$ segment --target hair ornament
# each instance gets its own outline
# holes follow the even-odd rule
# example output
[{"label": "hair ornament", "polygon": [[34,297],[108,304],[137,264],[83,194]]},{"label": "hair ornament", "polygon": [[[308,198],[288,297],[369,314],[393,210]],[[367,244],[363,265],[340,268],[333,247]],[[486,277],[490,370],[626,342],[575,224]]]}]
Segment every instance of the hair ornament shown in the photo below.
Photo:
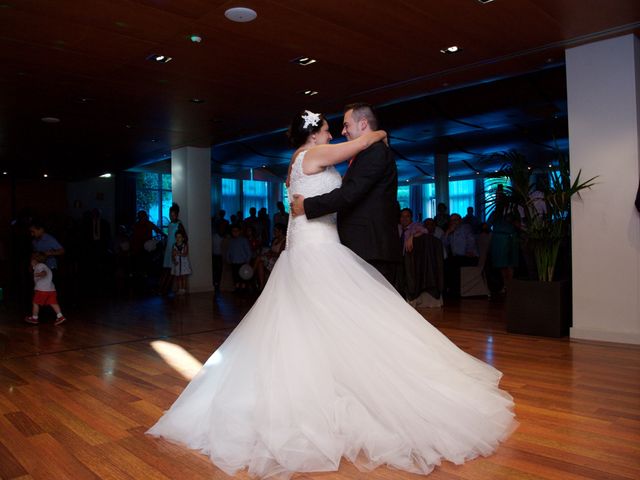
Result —
[{"label": "hair ornament", "polygon": [[304,121],[303,129],[307,129],[310,125],[316,127],[318,124],[320,120],[320,114],[318,113],[314,113],[308,110],[305,110],[305,113],[301,116]]}]

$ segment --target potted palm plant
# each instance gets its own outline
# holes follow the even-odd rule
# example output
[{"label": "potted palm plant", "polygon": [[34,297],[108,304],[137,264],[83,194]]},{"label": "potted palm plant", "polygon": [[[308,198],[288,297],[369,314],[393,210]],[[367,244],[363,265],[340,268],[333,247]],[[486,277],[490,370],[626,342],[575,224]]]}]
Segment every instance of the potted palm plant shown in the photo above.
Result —
[{"label": "potted palm plant", "polygon": [[538,177],[537,183],[532,182],[533,170],[523,155],[517,152],[502,153],[503,167],[498,173],[509,178],[511,184],[504,187],[504,197],[500,202],[493,200],[494,206],[518,212],[522,222],[520,233],[523,251],[534,258],[536,278],[526,280],[516,278],[507,286],[506,309],[508,331],[514,333],[559,337],[566,335],[571,324],[571,285],[568,268],[564,279],[558,277],[556,268],[561,254],[570,257],[570,209],[572,197],[593,186],[597,177],[581,180],[581,171],[571,182],[568,158],[557,149],[558,168]]}]

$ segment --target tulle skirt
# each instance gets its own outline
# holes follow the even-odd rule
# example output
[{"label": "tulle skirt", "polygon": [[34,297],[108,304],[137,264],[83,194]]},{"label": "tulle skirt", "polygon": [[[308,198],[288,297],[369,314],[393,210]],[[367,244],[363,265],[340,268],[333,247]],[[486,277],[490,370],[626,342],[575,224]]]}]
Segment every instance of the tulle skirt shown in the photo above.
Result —
[{"label": "tulle skirt", "polygon": [[444,459],[459,464],[477,456],[490,454],[515,428],[512,397],[497,387],[502,373],[460,350],[402,299],[377,271],[339,243],[310,243],[283,251],[261,296],[227,340],[217,349],[172,406],[148,433],[181,443],[208,455],[217,466],[230,475],[245,467],[252,476],[288,478],[293,472],[336,471],[343,456],[364,471],[382,465],[426,475]]}]

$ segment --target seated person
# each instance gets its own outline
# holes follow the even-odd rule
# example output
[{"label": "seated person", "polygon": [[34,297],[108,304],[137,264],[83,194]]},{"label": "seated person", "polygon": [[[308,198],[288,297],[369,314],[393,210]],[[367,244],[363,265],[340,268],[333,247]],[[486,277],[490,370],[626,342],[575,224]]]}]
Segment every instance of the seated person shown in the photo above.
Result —
[{"label": "seated person", "polygon": [[403,208],[400,213],[400,222],[398,226],[398,231],[403,247],[403,255],[407,252],[411,252],[413,247],[413,243],[412,241],[413,237],[428,233],[425,227],[421,223],[413,221],[413,214],[411,209],[407,208]]}]

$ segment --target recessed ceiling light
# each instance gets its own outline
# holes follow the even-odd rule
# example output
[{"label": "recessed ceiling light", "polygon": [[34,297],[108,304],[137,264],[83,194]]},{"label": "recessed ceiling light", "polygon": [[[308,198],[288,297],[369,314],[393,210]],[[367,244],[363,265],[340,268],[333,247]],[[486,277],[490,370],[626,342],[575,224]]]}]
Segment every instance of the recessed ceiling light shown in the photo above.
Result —
[{"label": "recessed ceiling light", "polygon": [[552,168],[552,164],[548,164],[548,167],[551,168]]},{"label": "recessed ceiling light", "polygon": [[155,139],[151,139],[152,144],[153,143],[155,143],[159,140]]},{"label": "recessed ceiling light", "polygon": [[112,174],[110,173],[107,173],[100,175],[100,178],[111,178]]},{"label": "recessed ceiling light", "polygon": [[200,43],[202,42],[202,38],[201,36],[196,34],[192,34],[189,38],[192,43]]},{"label": "recessed ceiling light", "polygon": [[302,92],[304,95],[311,96],[317,95],[320,92],[313,90],[304,90],[306,91]]},{"label": "recessed ceiling light", "polygon": [[171,61],[172,57],[160,54],[152,54],[145,58],[148,60],[153,61],[157,63],[167,63]]},{"label": "recessed ceiling light", "polygon": [[46,178],[48,177],[48,174],[45,173],[44,175],[43,173],[43,177]]},{"label": "recessed ceiling light", "polygon": [[461,50],[461,48],[456,45],[452,45],[454,46],[450,46],[442,49],[439,51],[444,54],[450,54],[459,53]]},{"label": "recessed ceiling light", "polygon": [[301,56],[291,60],[291,62],[299,65],[304,66],[310,65],[317,62],[317,60],[309,57]]},{"label": "recessed ceiling light", "polygon": [[7,175],[9,173],[7,171],[3,171],[3,175]]},{"label": "recessed ceiling light", "polygon": [[42,122],[47,123],[53,124],[56,123],[60,123],[60,119],[56,117],[42,117],[41,120]]},{"label": "recessed ceiling light", "polygon": [[204,103],[205,101],[205,100],[198,98],[192,98],[191,97],[190,102],[198,104]]},{"label": "recessed ceiling light", "polygon": [[257,17],[257,12],[249,8],[241,7],[236,7],[225,10],[225,17],[230,20],[235,22],[244,23],[252,21]]}]

